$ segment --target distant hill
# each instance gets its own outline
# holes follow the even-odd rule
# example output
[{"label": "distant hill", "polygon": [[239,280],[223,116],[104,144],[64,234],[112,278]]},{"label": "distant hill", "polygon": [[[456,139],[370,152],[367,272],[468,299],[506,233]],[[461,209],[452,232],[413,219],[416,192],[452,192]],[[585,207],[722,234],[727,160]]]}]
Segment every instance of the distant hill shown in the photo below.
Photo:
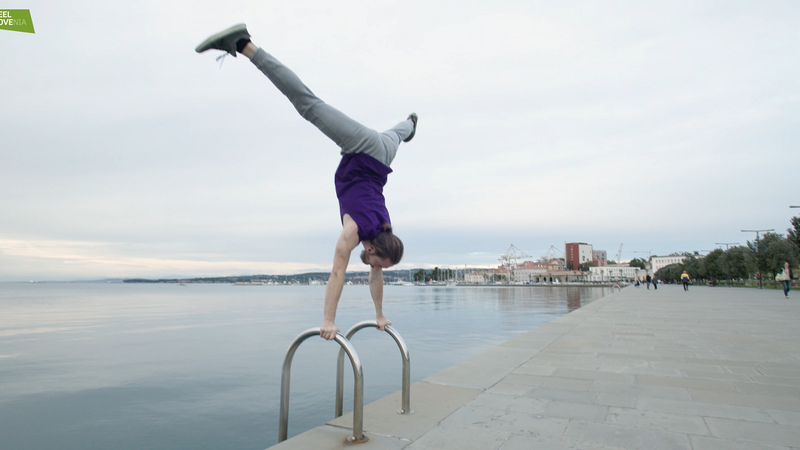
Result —
[{"label": "distant hill", "polygon": [[[160,279],[147,279],[139,278],[127,279],[121,280],[125,283],[214,283],[231,284],[239,282],[273,282],[281,284],[307,284],[312,281],[321,282],[327,282],[330,272],[311,272],[307,273],[290,275],[246,275],[222,277],[215,277]],[[404,280],[409,281],[409,270],[383,270],[384,281],[388,282]],[[362,283],[367,283],[369,274],[368,270],[361,272],[345,272],[345,282]],[[419,269],[414,269],[411,273],[415,272]]]},{"label": "distant hill", "polygon": [[70,283],[123,283],[125,279],[119,278],[106,278],[108,279],[90,280],[84,280],[70,281]]}]

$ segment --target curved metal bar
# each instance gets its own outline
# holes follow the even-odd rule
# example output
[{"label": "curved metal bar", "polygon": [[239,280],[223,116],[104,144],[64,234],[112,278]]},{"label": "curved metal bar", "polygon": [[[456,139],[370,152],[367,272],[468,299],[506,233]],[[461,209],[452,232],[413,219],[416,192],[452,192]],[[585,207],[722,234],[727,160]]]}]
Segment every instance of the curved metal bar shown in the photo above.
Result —
[{"label": "curved metal bar", "polygon": [[[354,373],[354,402],[353,435],[347,440],[354,443],[367,441],[363,433],[363,369],[359,358],[355,350],[348,340],[341,333],[337,333],[334,339],[341,347],[340,354],[343,361],[343,352],[347,353],[352,365]],[[298,335],[290,345],[287,350],[284,360],[281,384],[281,390],[279,434],[279,442],[286,440],[288,435],[288,425],[290,390],[290,376],[292,360],[297,349],[301,343],[310,337],[320,335],[320,328],[311,328]]]},{"label": "curved metal bar", "polygon": [[[385,331],[394,339],[398,346],[401,353],[402,363],[402,409],[396,411],[400,414],[414,414],[410,407],[410,358],[409,351],[402,337],[392,326],[386,326]],[[344,359],[344,353],[340,348],[337,365],[335,417],[340,417],[343,411]],[[373,320],[359,322],[349,329],[345,334],[346,339],[351,339],[356,332],[364,328],[378,326],[377,322]]]}]

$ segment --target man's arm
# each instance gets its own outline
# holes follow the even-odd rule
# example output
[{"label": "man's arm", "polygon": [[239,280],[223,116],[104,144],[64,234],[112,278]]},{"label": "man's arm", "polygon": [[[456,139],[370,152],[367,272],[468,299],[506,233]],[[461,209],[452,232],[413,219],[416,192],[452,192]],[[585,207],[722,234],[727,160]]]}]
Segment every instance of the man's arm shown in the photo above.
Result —
[{"label": "man's arm", "polygon": [[382,308],[383,286],[384,281],[381,267],[370,266],[369,282],[370,292],[375,306],[376,314],[376,320],[378,324],[378,330],[384,330],[385,325],[391,325],[392,322],[383,315]]},{"label": "man's arm", "polygon": [[345,214],[343,218],[343,229],[337,241],[334,257],[332,271],[326,286],[324,306],[324,318],[320,330],[320,334],[324,339],[332,340],[339,330],[334,323],[338,304],[342,292],[344,281],[345,271],[348,265],[351,252],[358,244],[358,229],[356,224],[349,215]]}]

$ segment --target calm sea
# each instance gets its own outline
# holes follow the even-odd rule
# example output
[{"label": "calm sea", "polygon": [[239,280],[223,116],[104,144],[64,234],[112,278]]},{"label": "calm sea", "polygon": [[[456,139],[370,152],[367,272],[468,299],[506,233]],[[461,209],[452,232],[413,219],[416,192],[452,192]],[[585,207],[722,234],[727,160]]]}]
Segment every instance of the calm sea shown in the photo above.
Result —
[{"label": "calm sea", "polygon": [[[288,345],[301,331],[320,325],[324,286],[266,286],[134,284],[34,284],[0,283],[0,449],[25,449],[264,449],[277,443],[280,380],[283,357]],[[413,383],[606,295],[606,288],[566,287],[417,287],[385,286],[384,312],[410,348]],[[293,359],[289,432],[291,437],[333,419],[337,344],[314,337],[304,342]],[[400,389],[401,362],[397,346],[388,334],[365,328],[352,339],[364,367],[365,404]],[[359,321],[374,319],[374,311],[367,286],[345,286],[336,322],[343,331]],[[352,409],[352,374],[345,384],[345,413]]]}]

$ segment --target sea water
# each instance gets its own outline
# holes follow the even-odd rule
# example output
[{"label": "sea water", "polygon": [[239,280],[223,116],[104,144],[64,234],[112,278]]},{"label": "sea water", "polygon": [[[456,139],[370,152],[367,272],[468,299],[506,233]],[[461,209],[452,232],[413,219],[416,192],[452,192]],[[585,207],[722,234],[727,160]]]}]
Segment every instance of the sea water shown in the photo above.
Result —
[{"label": "sea water", "polygon": [[[320,325],[325,286],[265,286],[80,283],[0,283],[0,449],[15,449],[264,449],[277,443],[282,363],[287,347],[299,333]],[[605,295],[608,288],[569,287],[444,287],[384,286],[384,312],[410,348],[412,383],[445,369]],[[302,344],[295,355],[292,367],[289,437],[325,423],[334,417],[336,359],[339,345],[313,337]],[[388,334],[365,328],[352,339],[363,365],[365,405],[400,389],[402,364],[397,346]],[[367,286],[345,286],[335,323],[344,331],[357,322],[374,319],[374,309]],[[352,411],[352,375],[346,363],[344,412]]]}]

